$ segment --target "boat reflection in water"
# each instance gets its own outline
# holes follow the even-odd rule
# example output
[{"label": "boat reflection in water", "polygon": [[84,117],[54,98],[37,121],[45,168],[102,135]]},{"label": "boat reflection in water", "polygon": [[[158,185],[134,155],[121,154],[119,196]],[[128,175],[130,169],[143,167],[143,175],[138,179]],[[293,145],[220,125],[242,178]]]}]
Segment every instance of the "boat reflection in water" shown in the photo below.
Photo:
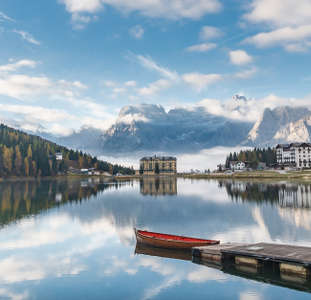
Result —
[{"label": "boat reflection in water", "polygon": [[175,259],[188,261],[192,261],[192,256],[191,249],[172,249],[155,247],[151,246],[138,242],[137,241],[135,250],[135,254],[141,254],[150,256],[154,256],[158,257]]},{"label": "boat reflection in water", "polygon": [[140,181],[140,193],[143,195],[150,195],[154,196],[159,195],[159,196],[170,195],[177,195],[177,177],[175,176],[144,176]]},{"label": "boat reflection in water", "polygon": [[264,265],[260,267],[238,265],[227,262],[213,262],[195,257],[192,256],[191,250],[187,249],[169,249],[150,246],[139,242],[136,242],[135,254],[152,256],[157,257],[175,259],[179,260],[190,261],[196,264],[203,265],[209,268],[218,269],[224,273],[256,281],[301,291],[311,293],[311,278],[305,278],[297,276],[298,275],[284,274],[280,273],[278,268],[270,264]]}]

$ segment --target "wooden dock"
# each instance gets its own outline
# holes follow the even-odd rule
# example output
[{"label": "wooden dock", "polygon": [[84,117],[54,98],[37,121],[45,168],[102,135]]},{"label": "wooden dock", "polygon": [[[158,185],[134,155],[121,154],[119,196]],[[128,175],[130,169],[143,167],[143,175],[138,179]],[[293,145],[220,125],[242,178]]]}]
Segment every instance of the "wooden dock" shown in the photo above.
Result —
[{"label": "wooden dock", "polygon": [[201,247],[193,248],[192,252],[193,256],[214,263],[222,264],[225,262],[230,262],[235,265],[246,266],[253,268],[259,268],[269,264],[274,266],[272,267],[282,274],[298,276],[309,278],[311,269],[311,248],[307,247],[264,243],[257,243],[255,244],[220,244],[215,246]]}]

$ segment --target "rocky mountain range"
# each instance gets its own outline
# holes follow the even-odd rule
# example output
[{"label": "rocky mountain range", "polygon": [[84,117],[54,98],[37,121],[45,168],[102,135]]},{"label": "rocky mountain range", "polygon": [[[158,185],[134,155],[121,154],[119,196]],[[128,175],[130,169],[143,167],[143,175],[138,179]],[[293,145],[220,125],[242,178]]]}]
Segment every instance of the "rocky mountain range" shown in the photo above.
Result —
[{"label": "rocky mountain range", "polygon": [[56,137],[41,130],[37,134],[64,146],[89,152],[93,154],[114,156],[119,155],[132,154],[138,152],[159,152],[190,153],[217,146],[254,146],[259,147],[274,146],[278,143],[303,142],[311,142],[311,111],[305,107],[293,107],[285,106],[272,109],[266,108],[259,119],[254,123],[247,121],[240,121],[209,113],[205,107],[199,106],[188,108],[177,108],[167,111],[160,105],[143,104],[135,106],[127,106],[122,108],[114,124],[106,131],[90,127],[83,127],[69,136],[61,137]]},{"label": "rocky mountain range", "polygon": [[311,126],[311,111],[305,107],[292,107],[286,106],[284,107],[278,107],[272,110],[268,108],[264,110],[263,114],[260,118],[254,125],[250,132],[249,132],[247,140],[245,144],[247,145],[264,147],[267,146],[273,146],[278,143],[305,142],[310,142]]},{"label": "rocky mountain range", "polygon": [[248,122],[237,121],[207,113],[203,107],[198,107],[191,109],[178,108],[170,110],[167,113],[162,106],[145,104],[138,106],[127,106],[122,109],[115,124],[102,134],[102,149],[105,154],[112,154],[117,152],[126,153],[145,150],[154,151],[172,151],[180,153],[193,152],[203,149],[218,146],[234,146],[241,143],[251,128],[252,124]]}]

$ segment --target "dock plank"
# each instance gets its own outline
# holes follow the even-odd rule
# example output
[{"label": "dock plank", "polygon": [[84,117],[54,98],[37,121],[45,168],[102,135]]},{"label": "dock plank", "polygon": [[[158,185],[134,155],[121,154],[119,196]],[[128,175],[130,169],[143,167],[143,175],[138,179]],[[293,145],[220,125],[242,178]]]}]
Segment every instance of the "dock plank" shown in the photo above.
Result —
[{"label": "dock plank", "polygon": [[200,255],[208,254],[213,255],[221,255],[221,251],[227,249],[236,248],[236,247],[245,245],[246,244],[236,243],[222,243],[224,244],[219,244],[207,246],[194,247],[193,249],[193,253],[194,255],[200,253]]},{"label": "dock plank", "polygon": [[259,259],[268,261],[269,260],[279,262],[288,262],[301,264],[310,267],[311,265],[311,248],[309,247],[296,246],[279,244],[259,243],[254,244],[240,245],[221,249],[221,253],[224,255],[228,254],[235,255],[243,256],[252,257]]}]

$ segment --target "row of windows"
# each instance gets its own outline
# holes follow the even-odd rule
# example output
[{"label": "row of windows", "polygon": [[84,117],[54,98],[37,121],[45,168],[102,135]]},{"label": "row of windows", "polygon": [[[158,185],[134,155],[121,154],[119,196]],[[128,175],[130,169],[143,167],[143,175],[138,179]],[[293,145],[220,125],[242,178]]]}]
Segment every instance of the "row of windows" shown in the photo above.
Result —
[{"label": "row of windows", "polygon": [[[170,169],[171,169],[176,166],[172,164],[174,163],[169,163],[167,166],[164,162],[161,166],[161,164],[158,164],[158,167],[164,169],[167,167]],[[149,170],[153,170],[154,168],[152,163],[149,163]],[[141,169],[145,169],[145,165],[143,163],[141,166]]]}]

